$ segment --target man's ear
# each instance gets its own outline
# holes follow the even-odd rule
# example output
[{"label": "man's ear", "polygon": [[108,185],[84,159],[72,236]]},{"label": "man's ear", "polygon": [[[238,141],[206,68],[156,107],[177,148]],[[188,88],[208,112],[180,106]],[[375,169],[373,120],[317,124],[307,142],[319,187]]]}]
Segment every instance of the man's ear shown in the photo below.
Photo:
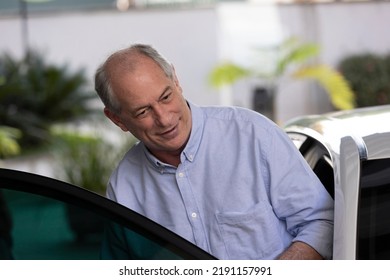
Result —
[{"label": "man's ear", "polygon": [[128,130],[127,127],[123,124],[119,116],[111,111],[107,108],[105,106],[104,111],[104,113],[106,117],[110,119],[111,121],[125,132],[129,131]]}]

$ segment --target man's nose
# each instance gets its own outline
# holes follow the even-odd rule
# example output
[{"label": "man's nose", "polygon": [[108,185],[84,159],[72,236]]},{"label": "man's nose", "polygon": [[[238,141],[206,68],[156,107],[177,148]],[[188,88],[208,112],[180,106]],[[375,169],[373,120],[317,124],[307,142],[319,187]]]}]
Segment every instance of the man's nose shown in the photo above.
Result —
[{"label": "man's nose", "polygon": [[153,108],[154,116],[155,121],[161,126],[165,126],[169,125],[170,122],[170,118],[169,113],[163,106],[159,105],[158,105]]}]

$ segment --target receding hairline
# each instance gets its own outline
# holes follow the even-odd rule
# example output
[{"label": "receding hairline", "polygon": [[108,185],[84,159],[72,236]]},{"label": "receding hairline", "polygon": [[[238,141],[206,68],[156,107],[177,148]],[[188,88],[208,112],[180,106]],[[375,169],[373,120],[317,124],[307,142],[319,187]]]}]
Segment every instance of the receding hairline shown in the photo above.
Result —
[{"label": "receding hairline", "polygon": [[117,51],[111,54],[98,68],[95,74],[95,89],[106,107],[115,112],[120,112],[120,104],[117,102],[115,94],[112,88],[112,83],[119,75],[135,73],[140,66],[142,64],[148,61],[154,64],[162,70],[166,77],[170,78],[172,81],[175,78],[174,69],[171,63],[155,49],[152,46],[143,44],[135,44]]},{"label": "receding hairline", "polygon": [[104,64],[105,71],[109,79],[113,77],[110,75],[119,70],[121,71],[130,72],[137,70],[137,67],[141,64],[146,60],[150,61],[159,67],[165,74],[165,75],[171,79],[173,79],[173,71],[171,63],[156,50],[152,46],[140,44],[136,44],[126,48],[118,51],[114,53],[109,56]]},{"label": "receding hairline", "polygon": [[120,70],[133,71],[135,70],[137,66],[141,63],[142,59],[148,59],[152,60],[152,59],[138,50],[136,49],[126,48],[128,49],[121,50],[109,56],[104,64],[105,69],[108,75],[108,76],[117,69],[120,68]]}]

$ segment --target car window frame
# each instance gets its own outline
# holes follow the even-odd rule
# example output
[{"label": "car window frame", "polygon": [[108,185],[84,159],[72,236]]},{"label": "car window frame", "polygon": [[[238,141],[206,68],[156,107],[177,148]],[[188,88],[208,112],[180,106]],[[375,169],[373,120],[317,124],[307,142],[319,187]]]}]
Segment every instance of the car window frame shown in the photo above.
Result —
[{"label": "car window frame", "polygon": [[[4,168],[0,168],[0,180],[1,182],[0,189],[6,189],[34,194],[44,196],[92,211],[136,232],[160,244],[169,243],[169,250],[180,256],[184,259],[193,260],[215,260],[216,258],[207,252],[161,225],[134,211],[103,196],[80,187],[60,180],[41,175],[18,170]],[[166,247],[164,244],[160,246]]]}]

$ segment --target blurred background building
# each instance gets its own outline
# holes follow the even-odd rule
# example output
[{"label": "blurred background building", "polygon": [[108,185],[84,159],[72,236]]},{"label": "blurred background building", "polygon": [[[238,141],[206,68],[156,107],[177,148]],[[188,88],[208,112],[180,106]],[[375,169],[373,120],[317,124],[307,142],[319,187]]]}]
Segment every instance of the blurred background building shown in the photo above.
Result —
[{"label": "blurred background building", "polygon": [[[88,87],[93,91],[93,78],[96,68],[111,52],[134,43],[150,43],[163,53],[174,65],[186,97],[198,105],[236,105],[254,109],[254,97],[255,93],[263,94],[262,86],[263,80],[254,78],[241,80],[221,90],[211,86],[209,82],[210,71],[220,62],[227,61],[249,66],[257,65],[264,69],[275,67],[273,57],[255,55],[254,50],[278,46],[288,38],[293,37],[318,44],[320,52],[316,58],[317,62],[329,65],[337,70],[341,61],[349,56],[365,54],[386,55],[387,66],[375,67],[371,56],[364,66],[370,75],[363,74],[364,79],[363,86],[367,89],[369,83],[377,78],[381,84],[377,89],[382,103],[389,103],[390,82],[390,38],[388,28],[390,24],[390,1],[286,1],[262,0],[234,1],[198,0],[5,0],[0,0],[0,56],[5,54],[21,60],[30,49],[39,52],[44,60],[53,65],[66,66],[66,70],[77,71],[83,68]],[[278,78],[273,103],[275,109],[274,120],[282,126],[287,120],[300,115],[327,112],[335,109],[324,90],[310,80],[295,79],[288,75]],[[0,133],[3,125],[19,128],[25,136],[33,125],[42,128],[37,121],[30,126],[29,122],[41,119],[52,120],[49,113],[47,118],[42,112],[58,113],[60,105],[55,101],[45,100],[45,108],[29,112],[33,117],[23,113],[18,113],[12,91],[4,74],[5,61],[0,61],[0,116]],[[50,175],[52,157],[45,152],[36,158],[9,159],[4,165],[9,168],[16,168]],[[259,107],[267,107],[270,102],[257,98],[255,102]],[[382,79],[375,71],[387,67],[388,71]],[[29,104],[33,104],[36,92],[29,93]],[[52,133],[51,122],[45,125],[46,133]],[[16,138],[16,131],[3,130],[10,136]],[[62,105],[74,104],[64,98]],[[12,121],[13,116],[26,118]],[[21,140],[22,155],[26,148]],[[4,122],[6,114],[11,125]],[[19,90],[19,96],[24,96],[23,90]],[[360,75],[354,80],[363,81]],[[101,106],[96,96],[96,105]],[[350,69],[359,68],[351,64]],[[20,67],[19,72],[26,70]],[[57,87],[61,87],[59,79]]]},{"label": "blurred background building", "polygon": [[[387,30],[390,25],[390,1],[271,1],[153,0],[23,0],[1,0],[0,5],[0,52],[9,52],[19,58],[29,47],[43,52],[49,61],[60,64],[66,64],[75,69],[85,68],[92,87],[92,78],[96,68],[112,51],[136,42],[150,43],[167,56],[175,66],[186,95],[191,100],[199,104],[224,104],[229,103],[240,106],[251,107],[253,81],[240,82],[233,86],[232,96],[227,99],[222,97],[218,90],[209,86],[207,75],[217,62],[228,59],[245,64],[253,63],[252,48],[276,45],[289,36],[296,36],[304,40],[318,43],[321,48],[320,61],[335,66],[344,57],[351,54],[365,52],[384,53],[390,50],[390,37]],[[277,111],[277,121],[281,123],[297,115],[322,112],[332,110],[328,97],[309,83],[283,79],[280,84],[276,101]]]}]

